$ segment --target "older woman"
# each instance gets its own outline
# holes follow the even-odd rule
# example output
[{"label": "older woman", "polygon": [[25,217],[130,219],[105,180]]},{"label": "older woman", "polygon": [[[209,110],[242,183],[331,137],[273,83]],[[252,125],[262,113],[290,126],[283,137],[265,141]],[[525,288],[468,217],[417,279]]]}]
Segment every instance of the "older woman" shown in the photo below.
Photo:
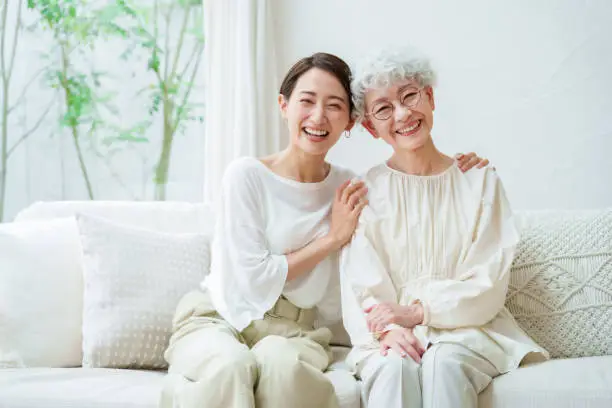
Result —
[{"label": "older woman", "polygon": [[500,179],[492,168],[460,172],[454,160],[437,150],[432,138],[434,103],[434,74],[427,60],[409,49],[382,53],[367,61],[354,72],[353,97],[363,125],[375,138],[381,139],[393,148],[393,155],[385,162],[369,170],[364,178],[368,191],[369,206],[364,209],[352,241],[343,249],[341,259],[342,302],[344,322],[354,346],[348,360],[363,380],[365,397],[370,407],[477,407],[477,394],[488,385],[493,377],[516,368],[528,356],[547,358],[547,352],[536,344],[520,329],[504,306],[510,267],[519,235]]}]

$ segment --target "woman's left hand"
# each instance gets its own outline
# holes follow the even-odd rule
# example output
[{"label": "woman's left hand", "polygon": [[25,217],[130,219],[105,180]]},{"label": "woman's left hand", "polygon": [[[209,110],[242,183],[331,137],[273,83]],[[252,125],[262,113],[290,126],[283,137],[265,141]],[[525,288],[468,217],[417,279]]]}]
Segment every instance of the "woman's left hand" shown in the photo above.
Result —
[{"label": "woman's left hand", "polygon": [[407,328],[411,328],[422,323],[423,319],[423,312],[422,305],[419,303],[407,306],[403,306],[398,304],[389,302],[375,305],[368,308],[364,311],[367,314],[366,319],[369,331],[373,333],[378,333],[383,331],[389,324],[395,324]]},{"label": "woman's left hand", "polygon": [[466,154],[459,153],[455,155],[455,158],[461,171],[465,172],[476,166],[476,168],[482,168],[490,164],[489,160],[485,158],[481,158],[474,153],[475,152],[471,152]]}]

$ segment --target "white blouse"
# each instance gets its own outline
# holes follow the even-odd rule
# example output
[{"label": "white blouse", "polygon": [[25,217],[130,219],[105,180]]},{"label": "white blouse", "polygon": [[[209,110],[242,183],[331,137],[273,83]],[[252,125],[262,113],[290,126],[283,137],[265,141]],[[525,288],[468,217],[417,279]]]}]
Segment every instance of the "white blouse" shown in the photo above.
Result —
[{"label": "white blouse", "polygon": [[342,250],[341,267],[342,305],[344,322],[354,346],[348,362],[354,364],[380,349],[377,342],[367,328],[364,309],[374,304],[392,302],[407,305],[419,299],[424,308],[424,321],[414,331],[424,347],[439,342],[457,342],[484,356],[503,373],[517,366],[527,353],[534,352],[548,354],[521,330],[504,306],[511,264],[519,236],[501,181],[492,168],[474,169],[462,174],[455,163],[441,174],[429,176],[408,175],[381,164],[366,173],[365,182],[369,189],[369,206],[364,209],[354,239]]},{"label": "white blouse", "polygon": [[338,294],[338,254],[331,255],[318,264],[313,270],[291,281],[287,281],[288,266],[286,254],[297,250],[327,233],[329,226],[328,217],[336,189],[344,182],[354,177],[354,173],[333,165],[325,180],[317,183],[303,183],[282,177],[274,173],[256,158],[240,158],[231,163],[225,172],[217,214],[217,224],[212,246],[211,274],[202,282],[202,289],[209,291],[215,308],[220,315],[240,332],[254,320],[263,318],[265,312],[271,309],[281,294],[298,307],[305,308],[317,307],[320,322],[329,323],[340,319],[340,302]]}]

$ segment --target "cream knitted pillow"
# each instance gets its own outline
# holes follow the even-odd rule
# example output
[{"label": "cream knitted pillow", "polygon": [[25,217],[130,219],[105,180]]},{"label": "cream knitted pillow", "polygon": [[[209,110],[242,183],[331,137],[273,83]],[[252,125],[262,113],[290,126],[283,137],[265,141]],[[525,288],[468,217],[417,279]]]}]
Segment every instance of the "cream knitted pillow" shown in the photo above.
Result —
[{"label": "cream knitted pillow", "polygon": [[612,354],[612,209],[594,211],[576,211],[532,212],[523,214],[522,236],[512,268],[506,305],[521,327],[537,342],[548,350],[552,358],[564,358],[605,355]]},{"label": "cream knitted pillow", "polygon": [[209,270],[209,240],[205,235],[196,233],[166,233],[125,226],[98,217],[78,215],[78,220],[83,250],[84,271],[83,324],[83,367],[136,368],[161,369],[167,366],[163,356],[171,334],[172,320],[178,302],[184,294],[197,287]]}]

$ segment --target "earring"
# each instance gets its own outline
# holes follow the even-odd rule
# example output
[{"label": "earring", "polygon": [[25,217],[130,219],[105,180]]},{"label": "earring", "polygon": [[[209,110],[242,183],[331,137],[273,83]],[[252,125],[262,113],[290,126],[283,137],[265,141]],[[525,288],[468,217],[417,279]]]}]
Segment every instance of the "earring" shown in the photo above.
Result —
[{"label": "earring", "polygon": [[344,134],[345,138],[350,138],[351,136],[350,130],[348,131],[344,131]]}]

